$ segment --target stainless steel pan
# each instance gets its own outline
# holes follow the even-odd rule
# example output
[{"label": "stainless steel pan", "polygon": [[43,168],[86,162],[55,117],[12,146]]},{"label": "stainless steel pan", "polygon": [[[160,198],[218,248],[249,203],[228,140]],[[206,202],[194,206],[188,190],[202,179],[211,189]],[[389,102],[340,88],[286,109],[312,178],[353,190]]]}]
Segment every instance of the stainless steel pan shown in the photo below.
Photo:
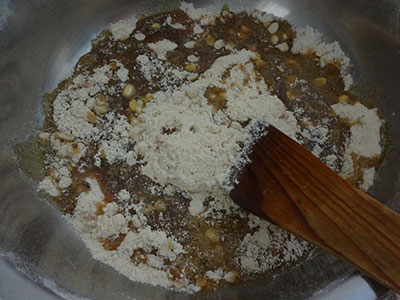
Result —
[{"label": "stainless steel pan", "polygon": [[[16,143],[23,141],[39,127],[43,118],[41,107],[41,94],[52,90],[72,69],[77,59],[89,49],[91,40],[110,22],[178,7],[178,1],[90,0],[34,0],[0,0],[0,254],[0,298],[16,299],[33,298],[49,299],[58,298],[48,290],[54,290],[63,297],[84,297],[96,299],[190,299],[188,295],[166,291],[161,288],[135,283],[120,275],[111,268],[93,260],[76,233],[63,221],[59,213],[36,194],[35,183],[18,169],[17,160],[13,147]],[[196,7],[214,3],[219,6],[229,2],[230,7],[259,8],[289,19],[296,25],[310,25],[320,29],[328,40],[339,40],[353,62],[355,81],[366,83],[359,86],[359,93],[366,97],[379,102],[387,122],[390,149],[378,173],[376,183],[371,191],[374,196],[395,209],[400,208],[400,143],[400,1],[392,0],[295,0],[205,1],[196,1]],[[260,281],[207,294],[191,296],[202,299],[304,299],[333,282],[343,292],[345,287],[357,292],[355,296],[365,300],[371,292],[366,283],[358,277],[345,281],[354,271],[351,267],[320,251],[316,251],[311,258],[295,268],[283,273],[274,280],[267,282]],[[324,299],[329,296],[320,292]]]}]

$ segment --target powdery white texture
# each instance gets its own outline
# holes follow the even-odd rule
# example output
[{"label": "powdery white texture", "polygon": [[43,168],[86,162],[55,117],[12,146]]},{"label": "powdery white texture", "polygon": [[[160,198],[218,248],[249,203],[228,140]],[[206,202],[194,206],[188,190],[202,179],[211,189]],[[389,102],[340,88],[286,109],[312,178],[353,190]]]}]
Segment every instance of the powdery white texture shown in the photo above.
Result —
[{"label": "powdery white texture", "polygon": [[271,14],[266,13],[266,12],[255,9],[252,13],[252,16],[259,20],[262,23],[269,23],[277,19],[277,17]]},{"label": "powdery white texture", "polygon": [[168,16],[165,23],[171,27],[175,29],[179,29],[184,30],[186,29],[185,26],[179,23],[172,23],[172,17],[170,16]]},{"label": "powdery white texture", "polygon": [[53,197],[59,196],[59,192],[56,185],[50,176],[46,176],[39,184],[38,189],[48,194]]},{"label": "powdery white texture", "polygon": [[304,27],[306,28],[300,28],[296,29],[296,37],[293,42],[293,45],[291,49],[292,53],[303,53],[314,52],[320,59],[320,64],[322,68],[328,63],[332,62],[336,62],[340,64],[341,68],[341,75],[343,79],[345,87],[345,91],[349,89],[353,83],[352,77],[349,73],[350,60],[345,54],[337,41],[328,44],[323,42],[322,35],[319,31],[309,26]]},{"label": "powdery white texture", "polygon": [[[377,113],[377,109],[369,109],[358,101],[354,105],[343,102],[340,102],[331,106],[334,112],[340,117],[348,121],[351,125],[350,131],[351,133],[351,137],[345,151],[344,158],[344,163],[341,174],[345,178],[353,175],[354,170],[353,165],[353,160],[350,154],[354,153],[359,156],[370,157],[380,155],[382,151],[380,129],[383,123]],[[365,169],[363,189],[366,190],[372,185],[375,171],[372,167],[371,169]]]},{"label": "powdery white texture", "polygon": [[68,162],[65,158],[61,158],[57,156],[51,161],[48,161],[46,168],[50,168],[54,170],[49,176],[47,176],[39,183],[38,190],[42,191],[48,194],[53,197],[59,196],[63,192],[72,184],[72,180],[70,171],[66,166]]},{"label": "powdery white texture", "polygon": [[205,211],[204,203],[203,203],[205,196],[204,196],[200,193],[201,194],[197,193],[198,194],[192,194],[191,198],[192,198],[191,202],[189,204],[188,210],[190,214],[194,216],[198,216],[199,215]]},{"label": "powdery white texture", "polygon": [[[239,122],[251,119],[262,119],[275,126],[293,138],[300,130],[292,113],[287,110],[282,102],[275,96],[269,94],[267,86],[263,80],[257,79],[251,58],[255,55],[251,51],[243,50],[235,54],[228,55],[218,58],[208,70],[203,73],[199,79],[192,83],[186,84],[176,91],[156,92],[140,116],[141,121],[137,126],[139,130],[134,139],[135,143],[135,151],[143,156],[142,173],[161,185],[171,184],[177,187],[182,191],[189,192],[189,196],[193,199],[189,207],[189,212],[194,215],[198,215],[204,210],[203,200],[212,193],[216,192],[227,177],[229,168],[236,163],[240,149],[239,143],[247,139],[252,122],[243,129]],[[225,112],[219,111],[213,115],[212,108],[204,94],[210,86],[218,87],[226,90],[227,107]],[[228,76],[222,80],[222,76],[229,69]],[[169,129],[171,134],[165,134]]]},{"label": "powdery white texture", "polygon": [[[236,262],[244,272],[251,274],[261,273],[272,269],[278,266],[283,262],[287,262],[294,261],[306,253],[307,249],[309,248],[309,244],[296,238],[292,235],[261,219],[253,215],[249,215],[249,227],[257,230],[253,233],[248,233],[243,239],[237,251],[235,258]],[[273,255],[272,249],[279,249],[282,251],[281,255]],[[285,248],[281,246],[285,244]],[[253,259],[255,258],[263,258],[261,259]]]},{"label": "powdery white texture", "polygon": [[104,199],[104,195],[96,179],[92,178],[86,178],[85,181],[90,185],[90,190],[86,193],[84,192],[79,195],[77,199],[77,202],[72,220],[73,227],[80,232],[85,233],[90,232],[92,227],[96,224],[96,220],[94,216],[96,216],[97,208],[97,203],[101,203]]},{"label": "powdery white texture", "polygon": [[205,273],[206,277],[212,280],[217,282],[223,280],[230,282],[232,282],[231,280],[236,276],[232,271],[228,271],[228,272],[225,271],[221,268],[219,268],[214,271],[212,271],[210,270]]},{"label": "powdery white texture", "polygon": [[127,39],[134,30],[135,30],[136,26],[136,22],[132,21],[124,20],[120,20],[119,22],[111,24],[109,27],[109,29],[112,34],[113,39],[118,40],[122,40]]},{"label": "powdery white texture", "polygon": [[215,281],[218,281],[224,278],[224,272],[222,268],[219,268],[214,271],[212,271],[210,270],[205,273],[206,277]]},{"label": "powdery white texture", "polygon": [[[369,109],[358,101],[354,105],[343,102],[340,102],[331,106],[334,111],[338,116],[347,120],[351,124],[355,124],[351,126],[351,141],[349,145],[349,150],[363,156],[369,157],[380,154],[382,150],[380,143],[380,129],[382,122],[377,113],[377,109]],[[368,143],[364,142],[368,140]]]},{"label": "powdery white texture", "polygon": [[126,150],[131,142],[128,131],[131,126],[128,121],[127,117],[123,115],[118,115],[114,112],[110,112],[105,116],[106,120],[105,125],[103,129],[103,135],[105,138],[100,141],[99,152],[104,151],[105,156],[108,163],[112,164],[119,160],[128,161],[128,165],[132,165],[136,163],[136,152]]},{"label": "powdery white texture", "polygon": [[190,3],[182,2],[180,8],[183,11],[188,15],[188,17],[195,21],[200,21],[202,25],[208,25],[210,21],[220,14],[220,10],[215,8],[215,7],[195,8],[193,4],[194,3]]},{"label": "powdery white texture", "polygon": [[119,68],[116,73],[117,77],[121,80],[122,83],[125,83],[129,78],[129,70],[125,68],[123,64],[117,61],[116,65],[117,65],[118,69]]},{"label": "powdery white texture", "polygon": [[360,187],[362,190],[366,191],[373,185],[375,176],[375,172],[376,172],[375,168],[366,168],[364,169],[363,170],[363,182]]},{"label": "powdery white texture", "polygon": [[149,43],[147,44],[149,48],[156,52],[157,57],[161,60],[166,60],[166,56],[168,52],[172,51],[179,46],[175,43],[167,39],[164,39],[154,43]]},{"label": "powdery white texture", "polygon": [[54,102],[53,118],[58,130],[63,133],[70,134],[75,138],[74,142],[80,151],[77,154],[70,150],[72,143],[61,142],[53,136],[50,137],[52,146],[60,157],[70,158],[74,165],[78,164],[81,158],[85,156],[87,147],[84,145],[88,142],[99,142],[99,150],[95,158],[95,165],[101,167],[100,153],[104,150],[105,159],[111,164],[117,161],[124,161],[131,165],[136,164],[136,153],[133,151],[128,151],[128,146],[133,142],[129,139],[128,132],[131,126],[125,116],[116,114],[112,112],[97,116],[98,122],[102,123],[102,128],[88,121],[88,114],[93,113],[96,105],[96,95],[103,92],[105,93],[110,79],[121,80],[120,87],[122,88],[124,84],[129,78],[129,72],[119,61],[115,62],[119,70],[112,72],[108,64],[93,70],[93,74],[89,75],[81,74],[77,76],[72,80],[72,84],[58,94]]},{"label": "powdery white texture", "polygon": [[[133,265],[130,258],[134,249],[143,248],[147,249],[156,245],[158,241],[163,241],[159,244],[165,245],[171,240],[163,235],[161,231],[157,232],[153,232],[148,230],[144,230],[139,233],[135,233],[131,231],[127,234],[124,240],[120,245],[117,250],[111,251],[106,251],[98,241],[90,234],[83,233],[80,235],[94,258],[102,262],[111,266],[123,275],[134,281],[139,282],[156,285],[166,288],[170,288],[175,287],[182,291],[193,292],[200,290],[200,288],[192,284],[188,284],[184,277],[181,279],[182,285],[169,279],[169,272],[162,269],[165,259],[169,259],[167,256],[149,255],[148,260],[148,264],[142,264],[138,266]],[[157,252],[163,251],[161,246]]]},{"label": "powdery white texture", "polygon": [[[160,285],[164,287],[172,287],[178,283],[171,281],[169,277],[169,272],[164,262],[174,261],[178,255],[185,252],[182,246],[172,238],[168,237],[164,231],[153,230],[147,226],[138,227],[136,232],[130,231],[128,227],[128,222],[131,221],[135,224],[135,218],[129,214],[125,216],[119,212],[119,206],[113,202],[107,204],[103,210],[105,214],[99,215],[96,214],[98,204],[104,204],[104,196],[96,179],[92,178],[86,178],[85,181],[89,184],[90,188],[88,192],[84,192],[79,195],[77,199],[77,205],[73,214],[69,219],[75,229],[79,231],[82,238],[92,254],[94,258],[108,264],[132,280],[147,283]],[[99,238],[107,238],[113,236],[117,236],[120,234],[127,234],[117,250],[109,251],[105,250],[99,241]],[[141,249],[148,252],[154,252],[148,256],[148,265],[141,264],[137,266],[132,263],[131,259],[132,253],[137,249]],[[129,194],[126,190],[121,190],[117,196],[122,200],[128,200]],[[200,288],[187,284],[185,287],[179,286],[182,290],[191,291],[196,291]],[[140,207],[136,206],[137,211]]]},{"label": "powdery white texture", "polygon": [[[93,75],[79,75],[56,101],[55,114],[56,125],[61,132],[73,134],[81,154],[72,154],[67,150],[71,143],[61,142],[52,135],[49,139],[57,154],[77,164],[87,151],[82,141],[96,142],[100,148],[96,156],[97,166],[101,166],[100,151],[104,152],[107,161],[111,164],[119,160],[125,161],[130,165],[136,164],[136,153],[144,155],[142,172],[165,187],[164,192],[169,194],[185,190],[191,199],[189,213],[215,219],[221,218],[224,213],[232,213],[237,207],[220,187],[230,166],[237,160],[238,145],[248,137],[250,124],[244,128],[238,123],[250,119],[266,121],[294,138],[300,130],[294,117],[277,97],[270,95],[265,82],[257,78],[252,61],[253,53],[245,50],[219,58],[195,83],[184,83],[198,75],[186,72],[164,61],[168,52],[174,50],[178,45],[168,40],[163,40],[149,45],[158,58],[145,54],[138,56],[136,63],[147,80],[162,87],[160,92],[155,93],[140,116],[141,122],[135,128],[133,142],[128,135],[130,125],[125,117],[111,112],[102,116],[102,131],[87,121],[87,114],[95,105],[95,95],[102,91],[113,75],[108,66],[95,69]],[[180,282],[172,282],[165,264],[175,260],[185,249],[165,232],[151,230],[144,215],[142,202],[119,206],[115,203],[103,203],[104,197],[96,179],[87,177],[86,181],[90,186],[89,192],[79,195],[75,213],[70,219],[95,258],[110,265],[132,280],[195,292],[199,287],[189,285],[184,277]],[[271,269],[285,261],[296,260],[309,246],[304,242],[251,215],[249,224],[253,231],[245,236],[235,256],[236,263],[247,273],[260,273]],[[54,195],[70,184],[69,170],[56,161],[51,163],[57,170],[54,176],[46,177],[38,187]],[[226,89],[227,107],[225,111],[214,112],[204,96],[206,89],[212,86]],[[204,25],[215,17],[215,9],[195,9],[192,4],[181,4],[189,16]],[[321,148],[329,133],[325,127],[310,128],[310,139],[318,141],[313,153],[318,156]],[[346,61],[336,59],[344,53],[334,45],[330,52],[323,47],[318,51],[322,66],[329,61],[338,60],[343,65]],[[114,237],[120,234],[127,235],[116,251],[106,251],[98,239]],[[148,265],[133,265],[130,258],[135,249],[142,249],[154,253],[147,256]],[[207,277],[216,281],[230,279],[235,274],[218,269],[206,273]],[[113,39],[126,39],[135,27],[121,29],[120,25],[112,24]],[[113,74],[123,83],[129,79],[129,71],[117,62],[118,70]],[[373,183],[374,168],[365,170],[363,188]],[[128,203],[131,197],[128,191],[122,190],[116,195],[121,203]],[[273,17],[255,11],[254,16],[261,22],[271,22]],[[283,250],[283,257],[274,257],[268,247],[275,247]],[[166,24],[176,29],[184,29],[182,24],[172,22],[172,18],[167,19]],[[345,107],[341,113],[351,119],[357,114]],[[103,215],[96,215],[99,203],[103,205]],[[137,232],[130,231],[128,227],[129,222],[137,228]],[[207,203],[207,210],[204,200],[212,194],[214,198]],[[192,48],[196,42],[186,42],[185,47]],[[196,56],[190,55],[187,60],[195,62]],[[217,41],[215,48],[221,48],[224,44]],[[171,134],[162,134],[168,128]],[[333,165],[334,156],[328,159]],[[227,75],[222,82],[222,74]],[[134,151],[129,150],[134,143]],[[128,211],[136,211],[133,216]],[[144,37],[137,34],[139,40]],[[338,116],[342,108],[338,107]],[[201,25],[196,30],[200,33]]]},{"label": "powdery white texture", "polygon": [[94,69],[92,76],[79,75],[73,79],[73,83],[68,88],[61,91],[57,96],[54,102],[54,107],[53,118],[58,130],[63,133],[72,134],[74,137],[84,139],[91,139],[91,137],[98,135],[100,131],[97,127],[88,121],[88,113],[91,112],[95,105],[96,100],[94,96],[99,92],[103,90],[105,85],[109,82],[110,78],[110,66],[106,65],[102,67]]},{"label": "powdery white texture", "polygon": [[142,75],[143,75],[145,79],[152,83],[153,86],[159,87],[163,90],[175,90],[177,86],[186,80],[193,78],[194,74],[183,70],[184,69],[173,66],[168,62],[162,61],[159,59],[151,57],[146,54],[141,55],[137,55],[136,62]]}]

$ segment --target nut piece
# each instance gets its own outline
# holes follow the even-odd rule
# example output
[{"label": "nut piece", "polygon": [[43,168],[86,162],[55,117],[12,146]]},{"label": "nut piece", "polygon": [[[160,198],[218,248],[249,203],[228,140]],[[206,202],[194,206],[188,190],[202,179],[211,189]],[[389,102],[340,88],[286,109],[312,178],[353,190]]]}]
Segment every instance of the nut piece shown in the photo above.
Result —
[{"label": "nut piece", "polygon": [[151,26],[151,28],[155,30],[159,30],[161,27],[162,26],[158,23],[153,23]]},{"label": "nut piece", "polygon": [[325,85],[327,81],[325,77],[319,77],[315,79],[314,78],[314,83],[315,85],[320,87]]},{"label": "nut piece", "polygon": [[291,100],[294,100],[296,97],[296,92],[293,90],[288,90],[286,93],[287,98]]},{"label": "nut piece", "polygon": [[60,139],[65,141],[70,142],[74,141],[75,138],[74,137],[72,134],[69,134],[60,132],[56,132],[56,137]]},{"label": "nut piece", "polygon": [[87,118],[89,122],[93,124],[97,122],[97,118],[96,114],[95,114],[91,111],[87,113]]},{"label": "nut piece", "polygon": [[213,228],[210,228],[205,231],[205,235],[210,241],[214,242],[218,242],[220,238],[218,234]]},{"label": "nut piece", "polygon": [[104,106],[107,105],[107,98],[102,94],[98,94],[95,96],[96,100],[96,105],[100,106]]},{"label": "nut piece", "polygon": [[223,17],[230,17],[233,15],[227,10],[223,10],[221,14]]},{"label": "nut piece", "polygon": [[241,25],[241,32],[246,33],[250,32],[249,31],[249,27],[246,25]]},{"label": "nut piece", "polygon": [[248,32],[240,32],[239,34],[239,38],[242,39],[247,39],[248,37]]},{"label": "nut piece", "polygon": [[234,31],[232,28],[230,28],[227,30],[227,34],[230,35],[234,35],[235,32]]},{"label": "nut piece", "polygon": [[210,93],[208,96],[209,99],[211,100],[215,100],[217,96],[218,95],[214,93]]},{"label": "nut piece", "polygon": [[289,47],[287,43],[285,42],[284,42],[280,44],[276,47],[282,52],[287,52],[289,49]]},{"label": "nut piece", "polygon": [[45,132],[41,132],[38,136],[40,139],[45,140],[49,140],[50,136],[50,133]]},{"label": "nut piece", "polygon": [[343,102],[348,103],[349,101],[349,97],[348,95],[344,95],[344,94],[340,96],[339,95],[338,100],[339,102]]},{"label": "nut piece", "polygon": [[205,277],[199,277],[196,281],[195,285],[201,288],[202,288],[206,287],[207,283],[207,278]]},{"label": "nut piece", "polygon": [[116,71],[118,69],[117,64],[115,60],[113,60],[109,63],[110,69],[110,71]]},{"label": "nut piece", "polygon": [[143,103],[144,101],[146,103],[150,101],[153,95],[151,94],[153,93],[147,93],[143,99]]},{"label": "nut piece", "polygon": [[165,211],[167,207],[167,203],[164,201],[160,199],[156,201],[154,205],[155,210],[156,210],[160,212]]},{"label": "nut piece", "polygon": [[261,67],[260,68],[265,66],[266,62],[265,61],[261,59],[257,59],[255,63],[257,67]]},{"label": "nut piece", "polygon": [[69,144],[67,147],[68,152],[74,155],[78,154],[80,153],[80,149],[78,144],[76,143],[71,143],[73,144]]},{"label": "nut piece", "polygon": [[210,46],[214,46],[215,40],[215,38],[211,35],[207,35],[205,39],[206,44]]},{"label": "nut piece", "polygon": [[270,42],[275,45],[276,44],[279,42],[279,37],[276,35],[271,35],[271,37],[269,39]]},{"label": "nut piece", "polygon": [[96,105],[94,108],[95,113],[100,114],[104,114],[108,112],[109,110],[108,106],[104,105]]},{"label": "nut piece", "polygon": [[135,112],[139,112],[138,109],[139,111],[139,106],[137,101],[133,100],[132,99],[129,103],[129,106],[130,110],[134,111]]},{"label": "nut piece", "polygon": [[286,80],[290,83],[294,83],[296,81],[297,77],[297,75],[291,74],[293,75],[288,75],[286,78]]},{"label": "nut piece", "polygon": [[188,64],[183,68],[187,71],[190,72],[195,72],[197,69],[197,65],[192,63]]},{"label": "nut piece", "polygon": [[277,32],[279,28],[279,24],[276,22],[272,23],[270,26],[269,24],[268,31],[272,34],[273,34]]},{"label": "nut piece", "polygon": [[129,99],[135,95],[136,94],[136,90],[134,86],[132,84],[128,83],[129,84],[126,84],[122,92],[122,94],[125,98]]},{"label": "nut piece", "polygon": [[285,41],[288,39],[288,35],[285,33],[284,32],[281,36],[281,38],[284,42]]}]

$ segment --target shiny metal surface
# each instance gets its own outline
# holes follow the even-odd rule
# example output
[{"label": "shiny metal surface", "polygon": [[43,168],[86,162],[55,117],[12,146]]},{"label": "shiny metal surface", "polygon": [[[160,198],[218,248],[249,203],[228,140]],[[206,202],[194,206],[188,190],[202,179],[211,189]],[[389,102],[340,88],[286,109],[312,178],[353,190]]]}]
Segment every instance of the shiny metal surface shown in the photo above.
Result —
[{"label": "shiny metal surface", "polygon": [[[90,49],[90,40],[109,23],[124,18],[132,18],[141,14],[158,12],[178,5],[178,1],[84,0],[53,1],[41,0],[0,0],[0,252],[3,259],[41,285],[57,291],[62,297],[79,297],[95,299],[190,299],[188,295],[172,292],[159,288],[132,282],[120,275],[111,268],[93,260],[76,233],[65,224],[57,210],[38,197],[35,191],[35,183],[19,170],[13,145],[23,141],[39,127],[43,117],[40,103],[42,94],[53,89],[60,80],[66,76],[80,56]],[[359,89],[364,96],[378,99],[387,123],[391,149],[378,173],[378,178],[372,192],[375,197],[398,210],[400,206],[400,184],[399,180],[400,150],[400,42],[400,1],[392,0],[377,1],[365,0],[260,0],[240,1],[228,1],[231,7],[256,8],[266,10],[291,20],[296,25],[310,25],[320,29],[328,40],[339,40],[353,62],[356,82],[368,83]],[[300,299],[308,297],[329,283],[355,272],[352,268],[325,253],[316,251],[310,260],[268,282],[261,281],[208,294],[196,295],[192,297],[198,299]],[[214,3],[220,6],[227,1],[196,0],[196,7]],[[48,297],[57,297],[43,290]]]}]

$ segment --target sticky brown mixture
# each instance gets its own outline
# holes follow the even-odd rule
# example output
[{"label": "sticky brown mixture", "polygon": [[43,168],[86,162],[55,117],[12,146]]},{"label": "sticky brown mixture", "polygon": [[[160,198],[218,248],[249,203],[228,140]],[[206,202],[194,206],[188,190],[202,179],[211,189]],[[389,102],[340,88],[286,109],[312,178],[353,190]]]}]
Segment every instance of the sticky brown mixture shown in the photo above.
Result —
[{"label": "sticky brown mixture", "polygon": [[[294,54],[290,51],[296,34],[289,23],[282,20],[271,23],[262,23],[247,13],[231,13],[225,7],[222,15],[215,18],[211,24],[202,26],[203,32],[194,39],[193,29],[196,23],[180,10],[159,14],[140,20],[128,38],[116,41],[112,39],[110,31],[106,30],[92,43],[92,50],[81,58],[76,66],[74,75],[60,84],[56,90],[45,97],[46,118],[43,131],[52,134],[57,134],[57,129],[53,119],[53,101],[60,92],[69,86],[75,76],[108,64],[112,73],[118,71],[117,60],[129,71],[127,83],[124,88],[112,88],[117,82],[112,78],[103,90],[95,95],[97,106],[87,116],[89,123],[98,124],[106,113],[115,112],[126,116],[132,125],[140,121],[140,114],[155,92],[167,89],[162,81],[163,75],[153,76],[151,81],[145,78],[136,64],[137,57],[145,52],[146,45],[165,39],[177,44],[178,48],[166,54],[166,63],[191,73],[201,74],[208,69],[217,58],[245,48],[258,54],[254,62],[260,80],[264,80],[272,94],[280,98],[288,110],[293,112],[300,126],[306,131],[310,124],[317,127],[323,120],[330,133],[318,156],[323,160],[332,155],[338,158],[332,167],[338,172],[342,169],[344,145],[349,138],[351,124],[339,118],[332,112],[331,105],[339,102],[354,103],[360,100],[345,90],[338,64],[332,63],[320,68],[316,54]],[[100,153],[101,167],[97,167],[92,159],[98,151],[98,143],[87,143],[87,153],[78,163],[87,165],[83,172],[76,166],[69,166],[72,182],[67,189],[58,189],[61,195],[51,198],[64,214],[74,214],[77,198],[83,193],[88,193],[90,187],[85,178],[96,178],[105,199],[97,203],[96,214],[103,215],[105,206],[111,202],[117,203],[122,213],[127,204],[116,196],[122,190],[128,191],[133,203],[144,203],[143,212],[152,230],[161,230],[174,237],[186,250],[174,260],[164,262],[164,269],[169,271],[169,280],[179,284],[183,277],[200,288],[212,289],[248,281],[258,277],[270,278],[274,274],[292,266],[305,258],[312,247],[301,243],[302,250],[295,260],[286,260],[279,246],[272,243],[264,250],[269,253],[266,257],[277,257],[281,263],[274,262],[269,270],[257,273],[244,272],[235,258],[245,236],[257,230],[249,226],[247,213],[227,214],[220,218],[193,216],[188,213],[189,200],[181,193],[152,193],[150,187],[157,185],[141,173],[138,165],[128,166],[125,162],[107,163],[104,151]],[[379,163],[379,155],[372,158],[358,157],[354,153],[354,175],[348,179],[358,186],[363,183],[362,169],[376,167]],[[226,109],[226,90],[210,86],[205,95],[214,112]],[[126,232],[119,235],[98,239],[106,251],[116,251],[126,237]],[[155,255],[157,251],[138,248],[131,253],[131,262],[137,266],[147,264],[149,255]],[[310,150],[314,149],[316,132],[311,131],[307,137],[297,136]],[[57,155],[47,138],[40,138],[41,151],[49,155]],[[225,280],[214,280],[205,273],[221,268],[225,273]],[[69,151],[79,153],[79,146],[73,144],[73,137],[59,135],[59,140],[72,143]],[[165,24],[169,16],[174,23],[182,24],[186,29],[179,30]],[[164,127],[162,133],[168,135],[174,134],[176,127]],[[138,232],[138,225],[130,220],[128,229]],[[195,52],[198,61],[188,62],[187,57]],[[220,40],[230,47],[216,47],[215,43]],[[55,171],[47,167],[45,176],[50,176]],[[177,90],[183,82],[173,82],[173,88]],[[134,36],[138,33],[145,35],[144,40],[139,40]],[[194,48],[188,48],[183,44],[194,41]],[[294,239],[293,235],[286,235],[285,239]],[[132,208],[132,215],[136,213]]]}]

